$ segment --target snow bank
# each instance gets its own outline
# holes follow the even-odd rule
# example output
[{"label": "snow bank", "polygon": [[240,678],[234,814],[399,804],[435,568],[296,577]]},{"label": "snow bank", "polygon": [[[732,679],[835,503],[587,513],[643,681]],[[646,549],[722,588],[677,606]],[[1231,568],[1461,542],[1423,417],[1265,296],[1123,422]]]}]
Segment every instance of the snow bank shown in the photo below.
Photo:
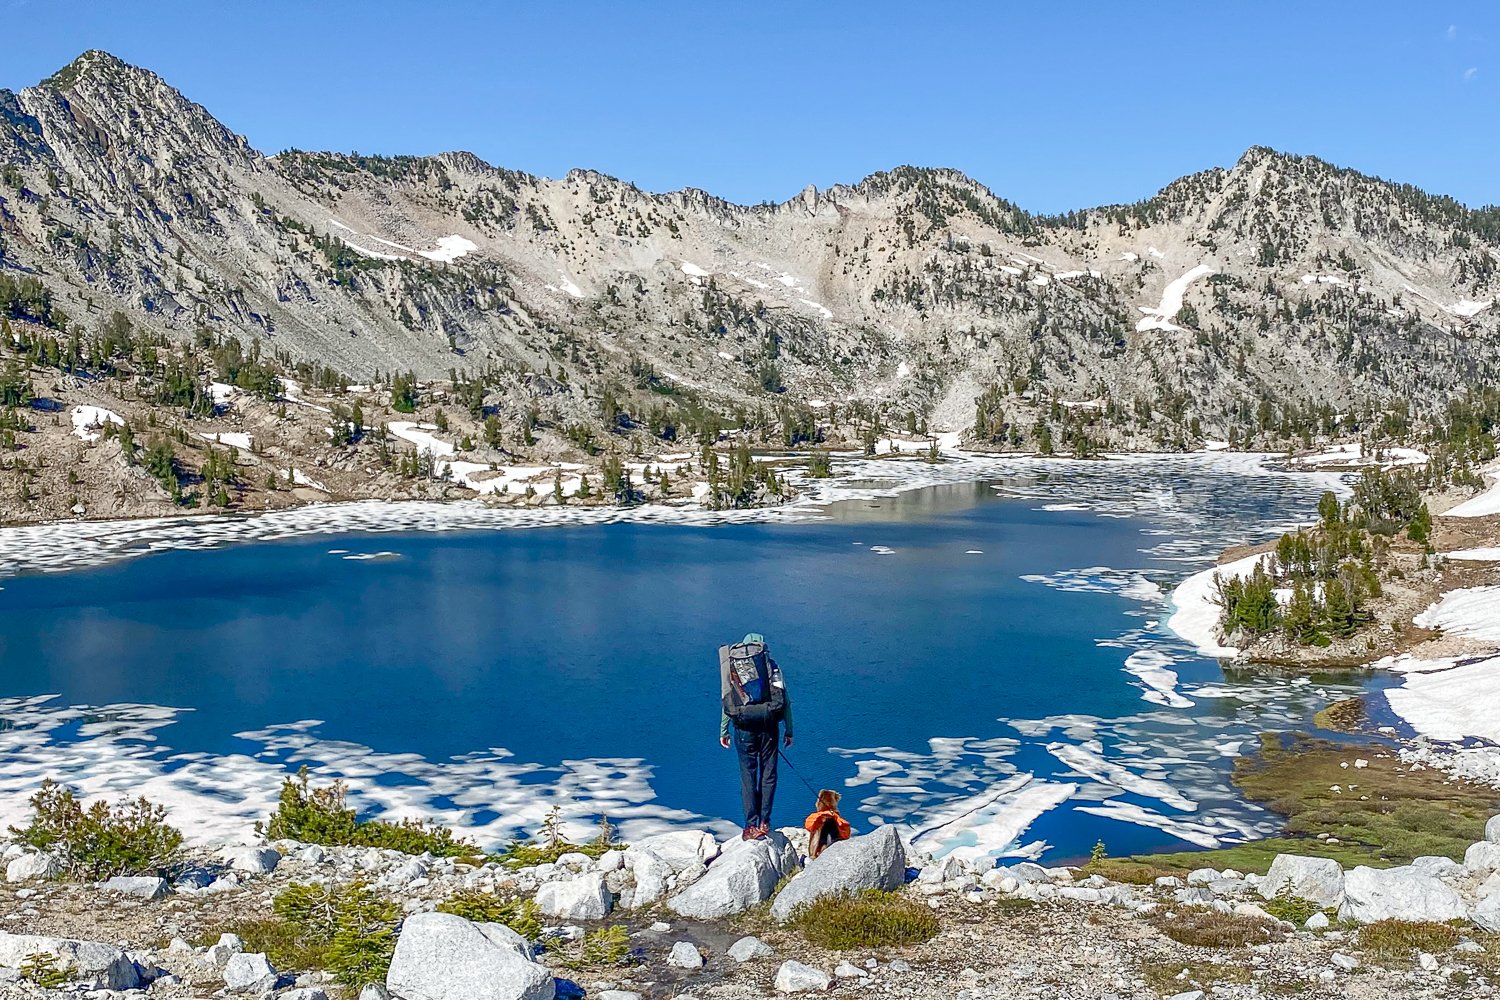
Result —
[{"label": "snow bank", "polygon": [[1484,641],[1500,643],[1500,586],[1484,586],[1449,591],[1437,602],[1412,620],[1421,628],[1440,629],[1446,633]]},{"label": "snow bank", "polygon": [[1216,574],[1226,578],[1246,576],[1269,555],[1263,553],[1247,557],[1207,569],[1188,577],[1172,592],[1171,603],[1174,610],[1167,622],[1167,628],[1196,647],[1200,654],[1211,657],[1225,657],[1237,655],[1239,649],[1223,645],[1219,637],[1219,621],[1221,609],[1216,599],[1214,579]]},{"label": "snow bank", "polygon": [[1288,464],[1298,467],[1336,469],[1352,469],[1378,465],[1385,469],[1422,465],[1429,461],[1429,455],[1417,449],[1401,447],[1384,448],[1367,453],[1362,443],[1347,443],[1331,446],[1315,454],[1293,457]]},{"label": "snow bank", "polygon": [[1436,740],[1455,741],[1473,737],[1500,742],[1500,655],[1441,670],[1422,671],[1409,674],[1401,687],[1387,690],[1385,694],[1393,711],[1407,722],[1419,734]]},{"label": "snow bank", "polygon": [[1493,306],[1493,300],[1488,300],[1483,302],[1466,299],[1461,299],[1452,305],[1444,307],[1447,312],[1466,318],[1470,318]]},{"label": "snow bank", "polygon": [[687,261],[681,261],[681,271],[685,274],[691,277],[702,278],[706,278],[710,276],[709,272],[697,265]]},{"label": "snow bank", "polygon": [[83,440],[90,442],[99,440],[101,436],[99,432],[106,423],[112,423],[116,425],[122,425],[126,422],[118,415],[111,411],[101,407],[92,405],[81,405],[75,407],[71,413],[72,433]]},{"label": "snow bank", "polygon": [[292,468],[292,480],[295,485],[306,487],[325,493],[332,492],[322,483],[313,479],[301,469]]},{"label": "snow bank", "polygon": [[1486,548],[1474,548],[1450,552],[1442,554],[1449,559],[1471,561],[1500,561],[1500,547],[1490,547]]},{"label": "snow bank", "polygon": [[252,449],[251,437],[248,433],[240,432],[200,432],[199,436],[206,441],[236,448],[248,451]]},{"label": "snow bank", "polygon": [[1495,481],[1486,491],[1462,503],[1440,515],[1446,517],[1478,517],[1500,515],[1500,477],[1494,477]]},{"label": "snow bank", "polygon": [[[1173,322],[1177,314],[1181,310],[1183,297],[1188,286],[1195,280],[1215,273],[1215,268],[1206,264],[1199,264],[1180,277],[1169,283],[1163,291],[1160,305],[1154,309],[1149,307],[1138,307],[1145,317],[1139,321],[1136,328],[1139,333],[1152,330],[1175,331],[1182,329]],[[1153,254],[1160,256],[1153,247]]]},{"label": "snow bank", "polygon": [[450,235],[437,239],[437,249],[426,251],[418,251],[419,255],[429,260],[440,262],[450,262],[478,250],[478,246],[470,240],[464,237],[456,235]]}]

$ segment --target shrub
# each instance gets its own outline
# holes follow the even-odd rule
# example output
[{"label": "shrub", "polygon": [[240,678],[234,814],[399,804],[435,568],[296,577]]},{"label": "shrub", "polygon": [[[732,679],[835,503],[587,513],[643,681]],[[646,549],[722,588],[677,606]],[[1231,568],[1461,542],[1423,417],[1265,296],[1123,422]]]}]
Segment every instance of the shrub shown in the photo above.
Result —
[{"label": "shrub", "polygon": [[1263,909],[1275,918],[1293,923],[1299,927],[1322,909],[1317,903],[1292,893],[1290,884],[1284,886],[1273,898],[1265,902]]},{"label": "shrub", "polygon": [[56,956],[49,952],[37,952],[24,957],[18,970],[22,978],[45,989],[53,989],[63,986],[69,978],[65,970],[58,965]]},{"label": "shrub", "polygon": [[286,839],[332,846],[362,846],[396,850],[408,854],[430,853],[436,856],[463,857],[479,853],[472,842],[454,837],[452,831],[440,825],[410,819],[395,823],[379,820],[358,821],[355,811],[347,805],[347,786],[341,780],[324,787],[311,787],[309,770],[304,766],[295,778],[284,779],[277,810],[262,827],[269,839]]},{"label": "shrub", "polygon": [[68,875],[76,879],[96,881],[119,875],[160,875],[178,861],[183,835],[165,821],[167,811],[143,798],[124,800],[112,806],[100,799],[86,808],[69,789],[47,779],[30,801],[34,817],[25,829],[12,827],[10,832],[17,841],[54,855]]},{"label": "shrub", "polygon": [[615,924],[607,927],[599,928],[591,932],[584,938],[581,955],[583,963],[593,965],[617,965],[630,955],[630,946],[628,932],[624,925]]},{"label": "shrub", "polygon": [[1184,907],[1172,912],[1154,914],[1151,921],[1166,936],[1180,943],[1198,947],[1233,948],[1279,940],[1284,936],[1279,924],[1262,918],[1223,913],[1208,908]]},{"label": "shrub", "polygon": [[1440,953],[1451,949],[1459,943],[1460,935],[1456,928],[1448,924],[1425,921],[1389,919],[1369,924],[1359,929],[1358,936],[1360,947],[1374,959],[1381,961],[1394,961],[1409,960],[1414,952]]},{"label": "shrub", "polygon": [[273,902],[273,916],[236,922],[215,930],[237,933],[245,942],[248,950],[265,953],[275,967],[292,970],[325,969],[355,991],[370,983],[383,983],[393,955],[400,912],[396,902],[378,895],[361,882],[340,885],[296,883],[281,891]]},{"label": "shrub", "polygon": [[539,909],[534,901],[529,899],[509,900],[502,899],[490,893],[472,889],[464,889],[458,891],[438,905],[437,911],[458,915],[470,921],[503,924],[530,940],[535,940],[540,936],[542,927]]},{"label": "shrub", "polygon": [[810,944],[832,950],[911,945],[927,941],[936,935],[939,929],[938,919],[924,902],[895,893],[872,890],[857,894],[842,894],[820,898],[796,910],[790,922]]}]

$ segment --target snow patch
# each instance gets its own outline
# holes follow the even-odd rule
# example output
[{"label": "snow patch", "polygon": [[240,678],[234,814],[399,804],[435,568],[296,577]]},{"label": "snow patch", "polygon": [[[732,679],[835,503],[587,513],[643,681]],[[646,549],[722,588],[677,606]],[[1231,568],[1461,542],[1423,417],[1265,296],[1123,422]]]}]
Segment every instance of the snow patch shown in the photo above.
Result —
[{"label": "snow patch", "polygon": [[110,423],[123,426],[125,422],[119,415],[102,407],[91,405],[81,405],[75,407],[71,413],[72,433],[84,441],[91,442],[99,440],[101,436],[100,432],[106,423]]},{"label": "snow patch", "polygon": [[[1176,331],[1182,330],[1173,321],[1182,307],[1183,296],[1188,286],[1195,280],[1215,273],[1215,268],[1206,264],[1199,264],[1167,285],[1163,292],[1160,305],[1154,309],[1149,307],[1138,307],[1145,317],[1139,321],[1136,328],[1139,333],[1151,330]],[[1152,247],[1153,254],[1159,256],[1156,252]]]}]

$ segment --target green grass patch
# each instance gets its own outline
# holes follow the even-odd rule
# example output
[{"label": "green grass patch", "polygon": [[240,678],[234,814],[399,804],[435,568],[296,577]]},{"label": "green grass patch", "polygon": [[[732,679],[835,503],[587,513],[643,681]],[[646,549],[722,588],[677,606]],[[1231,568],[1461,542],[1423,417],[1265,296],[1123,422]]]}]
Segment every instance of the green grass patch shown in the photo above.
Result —
[{"label": "green grass patch", "polygon": [[1425,921],[1392,920],[1380,921],[1361,927],[1358,933],[1359,946],[1372,960],[1383,963],[1401,963],[1414,961],[1418,952],[1441,953],[1450,950],[1460,942],[1459,930],[1450,924]]},{"label": "green grass patch", "polygon": [[[1492,788],[1452,778],[1437,769],[1409,770],[1386,746],[1345,746],[1300,734],[1263,736],[1260,754],[1237,761],[1234,781],[1246,797],[1285,817],[1287,834],[1311,839],[1324,832],[1342,841],[1338,846],[1366,852],[1362,863],[1404,864],[1419,856],[1444,856],[1460,860],[1468,846],[1482,837],[1485,820],[1500,808],[1500,795]],[[1369,761],[1365,769],[1351,766],[1357,757]]]},{"label": "green grass patch", "polygon": [[1232,869],[1245,873],[1265,874],[1278,853],[1333,858],[1346,868],[1362,864],[1374,867],[1389,867],[1392,863],[1372,856],[1367,848],[1360,845],[1329,845],[1319,840],[1287,837],[1275,837],[1213,850],[1180,852],[1142,856],[1133,860],[1181,871],[1201,868]]},{"label": "green grass patch", "polygon": [[[1143,856],[1132,860],[1168,868],[1227,868],[1264,874],[1278,853],[1332,858],[1344,866],[1391,867],[1425,855],[1461,859],[1468,846],[1482,837],[1485,820],[1500,809],[1500,795],[1495,789],[1451,777],[1438,769],[1410,770],[1382,745],[1343,745],[1302,734],[1262,734],[1259,753],[1238,760],[1233,781],[1246,797],[1285,817],[1285,835],[1216,850]],[[1333,845],[1317,838],[1322,833],[1340,841]],[[1368,767],[1354,768],[1356,758],[1367,760]]]},{"label": "green grass patch", "polygon": [[1097,858],[1084,865],[1081,870],[1082,876],[1099,875],[1114,882],[1138,885],[1150,885],[1159,877],[1185,877],[1190,868],[1158,864],[1156,855],[1135,859]]},{"label": "green grass patch", "polygon": [[1220,948],[1235,948],[1281,940],[1284,935],[1277,923],[1256,917],[1224,913],[1205,907],[1180,907],[1171,912],[1159,910],[1151,915],[1150,922],[1166,936],[1179,943],[1197,947]]},{"label": "green grass patch", "polygon": [[789,922],[813,946],[839,951],[866,948],[892,947],[912,945],[931,940],[939,931],[939,919],[925,902],[897,893],[872,890],[856,894],[842,894],[820,898],[798,909]]},{"label": "green grass patch", "polygon": [[1211,991],[1215,986],[1223,984],[1245,984],[1251,981],[1251,970],[1244,965],[1203,961],[1186,962],[1176,961],[1144,963],[1141,967],[1141,976],[1156,992],[1164,996],[1170,996],[1195,990]]},{"label": "green grass patch", "polygon": [[1313,721],[1317,727],[1334,732],[1356,734],[1364,731],[1368,718],[1364,698],[1351,698],[1336,702],[1315,714]]}]

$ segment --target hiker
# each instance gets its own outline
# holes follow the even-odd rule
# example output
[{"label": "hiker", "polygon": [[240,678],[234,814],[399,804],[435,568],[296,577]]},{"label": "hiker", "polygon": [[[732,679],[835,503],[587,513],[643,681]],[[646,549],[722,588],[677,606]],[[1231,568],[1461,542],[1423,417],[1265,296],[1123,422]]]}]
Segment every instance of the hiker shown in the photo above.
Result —
[{"label": "hiker", "polygon": [[777,779],[778,737],[789,748],[793,743],[792,709],[780,667],[771,657],[763,635],[750,632],[741,642],[720,647],[721,699],[720,745],[727,750],[731,745],[731,731],[740,766],[743,809],[746,817],[741,840],[756,840],[768,837]]}]

